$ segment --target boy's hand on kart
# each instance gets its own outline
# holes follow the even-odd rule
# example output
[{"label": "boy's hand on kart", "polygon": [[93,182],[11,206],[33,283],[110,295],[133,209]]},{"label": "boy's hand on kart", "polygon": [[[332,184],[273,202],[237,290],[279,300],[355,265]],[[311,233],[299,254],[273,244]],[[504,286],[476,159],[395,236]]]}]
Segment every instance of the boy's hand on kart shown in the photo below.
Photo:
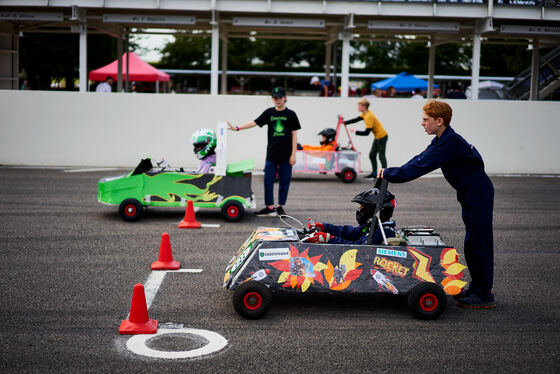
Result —
[{"label": "boy's hand on kart", "polygon": [[235,127],[232,125],[231,124],[229,121],[226,121],[227,126],[228,124],[228,129],[232,131],[237,131],[237,127]]},{"label": "boy's hand on kart", "polygon": [[322,232],[315,232],[317,233],[313,233],[306,241],[312,243],[327,243],[331,236],[330,234]]}]

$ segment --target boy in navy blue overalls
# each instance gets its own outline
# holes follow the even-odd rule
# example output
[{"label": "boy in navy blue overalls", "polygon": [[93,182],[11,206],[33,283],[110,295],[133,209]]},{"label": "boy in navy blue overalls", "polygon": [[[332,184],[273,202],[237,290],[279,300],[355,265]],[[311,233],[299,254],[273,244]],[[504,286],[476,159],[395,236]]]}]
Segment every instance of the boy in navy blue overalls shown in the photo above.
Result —
[{"label": "boy in navy blue overalls", "polygon": [[465,257],[472,279],[468,289],[456,296],[460,306],[468,308],[483,308],[488,309],[496,307],[495,299],[491,292],[493,284],[493,232],[492,225],[494,190],[492,183],[485,172],[482,157],[476,149],[450,127],[452,108],[446,103],[430,99],[423,108],[422,125],[429,135],[436,135],[429,146],[421,153],[402,166],[382,169],[378,173],[378,178],[384,178],[393,183],[407,182],[439,168],[448,182],[457,192],[457,198],[462,208],[462,217],[466,230],[464,246]]}]

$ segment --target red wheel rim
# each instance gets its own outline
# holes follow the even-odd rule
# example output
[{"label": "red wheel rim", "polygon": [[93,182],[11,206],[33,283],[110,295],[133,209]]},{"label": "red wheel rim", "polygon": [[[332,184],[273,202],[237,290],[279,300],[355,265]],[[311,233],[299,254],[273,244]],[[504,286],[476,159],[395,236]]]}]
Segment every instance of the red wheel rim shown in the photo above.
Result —
[{"label": "red wheel rim", "polygon": [[253,311],[259,309],[262,305],[262,296],[257,292],[251,291],[253,292],[249,292],[245,295],[243,300],[245,308],[246,308]]},{"label": "red wheel rim", "polygon": [[434,311],[436,309],[438,305],[438,301],[437,297],[433,294],[424,294],[420,299],[420,307],[423,311],[430,312]]},{"label": "red wheel rim", "polygon": [[227,208],[227,213],[229,217],[236,217],[238,215],[239,211],[238,207],[237,207],[233,205]]},{"label": "red wheel rim", "polygon": [[344,178],[347,180],[351,180],[353,176],[353,173],[350,171],[346,171],[344,174]]},{"label": "red wheel rim", "polygon": [[136,214],[137,210],[136,206],[130,204],[125,206],[125,210],[124,210],[126,215],[129,216],[134,216]]}]

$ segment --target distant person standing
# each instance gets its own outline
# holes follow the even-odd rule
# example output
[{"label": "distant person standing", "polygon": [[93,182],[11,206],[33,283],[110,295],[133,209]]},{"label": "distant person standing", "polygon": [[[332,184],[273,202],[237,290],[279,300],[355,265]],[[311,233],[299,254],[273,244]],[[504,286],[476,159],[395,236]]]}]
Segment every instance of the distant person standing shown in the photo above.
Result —
[{"label": "distant person standing", "polygon": [[312,77],[310,84],[319,87],[319,96],[322,97],[329,97],[334,95],[335,86],[329,81],[327,80],[321,80],[316,76]]},{"label": "distant person standing", "polygon": [[347,125],[355,123],[363,120],[365,124],[365,130],[361,131],[355,131],[356,135],[362,136],[366,136],[373,131],[374,139],[369,155],[372,166],[372,172],[364,178],[367,180],[373,180],[377,174],[377,155],[378,155],[383,169],[387,167],[386,153],[386,146],[388,138],[388,134],[379,120],[369,109],[370,103],[366,98],[361,98],[358,102],[358,111],[362,113],[356,118],[345,121],[344,124]]},{"label": "distant person standing", "polygon": [[110,76],[108,76],[105,81],[99,84],[98,85],[96,88],[96,92],[108,93],[112,92],[112,85],[114,82],[113,78]]},{"label": "distant person standing", "polygon": [[[262,127],[268,125],[268,142],[265,166],[264,184],[265,200],[265,207],[256,213],[257,216],[277,216],[286,215],[283,207],[286,203],[291,179],[292,167],[296,162],[297,138],[297,132],[301,127],[296,113],[285,106],[287,100],[285,88],[277,87],[272,90],[271,96],[274,103],[274,107],[268,108],[255,120],[239,126],[234,126],[227,122],[230,130],[235,131],[239,131],[257,126]],[[277,173],[279,181],[278,206],[274,208],[274,198],[273,191],[274,183]]]},{"label": "distant person standing", "polygon": [[389,86],[387,89],[387,91],[385,97],[391,98],[395,98],[396,96],[396,90],[394,86]]}]

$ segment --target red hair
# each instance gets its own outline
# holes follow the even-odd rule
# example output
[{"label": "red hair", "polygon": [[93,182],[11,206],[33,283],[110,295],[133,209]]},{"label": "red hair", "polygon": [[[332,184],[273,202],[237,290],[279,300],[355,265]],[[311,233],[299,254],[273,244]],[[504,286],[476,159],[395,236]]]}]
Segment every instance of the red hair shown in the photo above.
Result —
[{"label": "red hair", "polygon": [[451,120],[452,116],[452,109],[449,104],[440,101],[434,100],[430,100],[423,106],[423,111],[429,116],[435,119],[442,118],[445,126],[448,126]]}]

